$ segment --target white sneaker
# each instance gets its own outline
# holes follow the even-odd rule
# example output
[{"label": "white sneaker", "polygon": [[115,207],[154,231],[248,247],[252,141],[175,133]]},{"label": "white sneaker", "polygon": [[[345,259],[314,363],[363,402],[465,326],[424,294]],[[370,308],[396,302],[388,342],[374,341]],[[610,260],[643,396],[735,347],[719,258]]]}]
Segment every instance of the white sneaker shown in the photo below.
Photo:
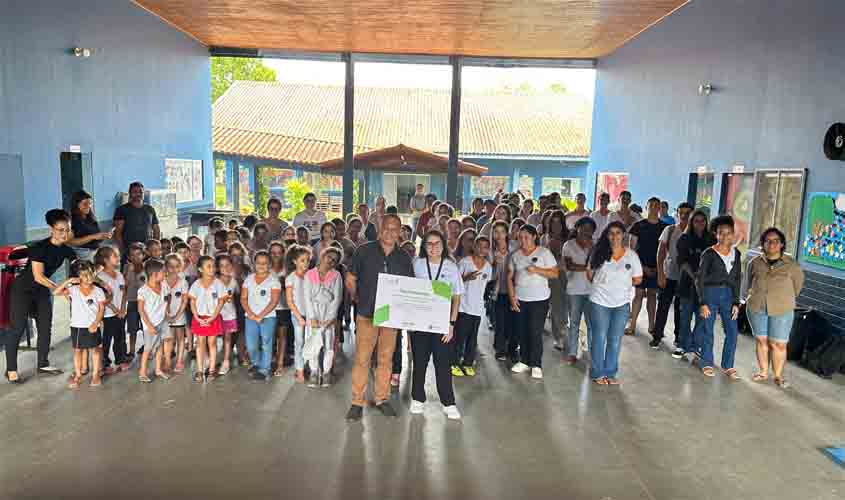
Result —
[{"label": "white sneaker", "polygon": [[517,362],[510,370],[514,373],[524,373],[530,370],[530,367],[529,367],[525,364],[521,362]]},{"label": "white sneaker", "polygon": [[423,414],[424,412],[424,403],[412,399],[411,403],[410,408],[409,410],[411,414]]},{"label": "white sneaker", "polygon": [[443,409],[444,413],[448,419],[453,420],[461,420],[461,415],[459,411],[455,405],[451,406],[445,406]]},{"label": "white sneaker", "polygon": [[535,379],[542,379],[543,377],[542,369],[539,367],[535,367],[531,369],[531,377]]}]

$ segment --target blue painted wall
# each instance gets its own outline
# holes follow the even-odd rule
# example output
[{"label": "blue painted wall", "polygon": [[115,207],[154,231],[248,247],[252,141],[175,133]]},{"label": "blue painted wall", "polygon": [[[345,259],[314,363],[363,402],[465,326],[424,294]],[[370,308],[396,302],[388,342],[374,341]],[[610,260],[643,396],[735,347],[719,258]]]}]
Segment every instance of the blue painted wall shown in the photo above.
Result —
[{"label": "blue painted wall", "polygon": [[[164,157],[200,159],[204,161],[204,202],[180,205],[180,209],[213,204],[213,170],[211,159],[210,65],[207,48],[125,0],[72,0],[32,1],[2,0],[0,20],[0,152],[22,155],[25,189],[19,202],[25,206],[25,221],[28,231],[44,227],[43,212],[61,205],[59,154],[71,144],[79,145],[93,156],[95,208],[101,220],[110,220],[115,206],[115,193],[126,190],[130,180],[140,180],[150,189],[165,187]],[[76,46],[96,49],[89,59],[75,58],[67,50]]]},{"label": "blue painted wall", "polygon": [[[641,200],[652,194],[676,203],[686,198],[688,173],[700,165],[707,165],[720,174],[740,162],[749,171],[760,168],[809,168],[807,191],[845,191],[845,163],[828,161],[822,153],[822,139],[831,122],[845,121],[845,101],[842,97],[845,78],[845,32],[842,28],[841,0],[714,0],[691,3],[598,63],[589,183],[593,185],[595,171],[630,171],[630,186],[636,200]],[[697,88],[702,82],[712,82],[716,89],[709,97],[698,96]],[[824,273],[845,276],[828,268],[806,265]],[[718,199],[720,178],[718,174],[715,194]]]}]

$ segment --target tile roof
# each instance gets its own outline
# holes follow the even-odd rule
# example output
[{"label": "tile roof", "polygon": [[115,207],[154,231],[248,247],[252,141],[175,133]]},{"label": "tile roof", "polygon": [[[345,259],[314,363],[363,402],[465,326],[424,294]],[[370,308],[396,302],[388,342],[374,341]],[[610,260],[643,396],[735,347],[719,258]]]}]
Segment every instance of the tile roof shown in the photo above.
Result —
[{"label": "tile roof", "polygon": [[[343,87],[300,84],[237,81],[213,105],[214,151],[255,157],[317,163],[342,156],[344,98]],[[589,157],[592,111],[590,104],[579,96],[571,94],[500,95],[464,93],[462,97],[460,146],[461,156],[510,155]],[[418,149],[438,153],[448,153],[449,136],[450,90],[364,87],[355,89],[355,143],[357,152],[405,144]]]}]

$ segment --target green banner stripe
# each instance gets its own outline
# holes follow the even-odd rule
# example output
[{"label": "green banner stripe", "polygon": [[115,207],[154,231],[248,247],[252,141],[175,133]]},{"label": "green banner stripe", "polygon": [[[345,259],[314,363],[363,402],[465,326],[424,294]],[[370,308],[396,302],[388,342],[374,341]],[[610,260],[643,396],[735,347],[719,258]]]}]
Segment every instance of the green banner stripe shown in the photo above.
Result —
[{"label": "green banner stripe", "polygon": [[444,298],[451,301],[452,291],[451,286],[448,282],[436,281],[432,281],[432,289],[434,294]]}]

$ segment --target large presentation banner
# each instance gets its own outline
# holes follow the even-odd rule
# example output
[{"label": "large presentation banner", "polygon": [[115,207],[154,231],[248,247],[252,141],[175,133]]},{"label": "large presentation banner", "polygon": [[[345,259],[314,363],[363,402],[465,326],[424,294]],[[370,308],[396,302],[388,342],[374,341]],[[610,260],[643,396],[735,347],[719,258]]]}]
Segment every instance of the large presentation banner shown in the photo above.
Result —
[{"label": "large presentation banner", "polygon": [[381,273],[378,280],[375,309],[373,321],[375,326],[415,331],[436,333],[444,335],[448,334],[450,323],[450,314],[452,290],[450,285],[446,282],[400,276]]}]

